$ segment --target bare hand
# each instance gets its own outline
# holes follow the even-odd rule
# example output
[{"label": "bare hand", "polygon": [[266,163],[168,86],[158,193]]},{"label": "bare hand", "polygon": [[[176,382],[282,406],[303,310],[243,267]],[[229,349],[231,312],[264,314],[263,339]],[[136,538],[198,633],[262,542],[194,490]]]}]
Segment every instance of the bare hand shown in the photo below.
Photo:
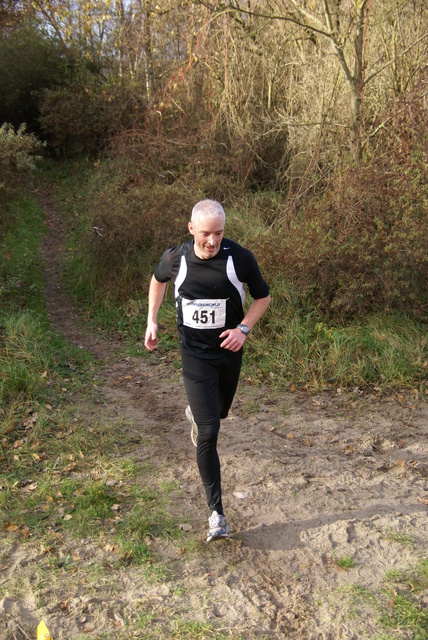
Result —
[{"label": "bare hand", "polygon": [[157,323],[152,325],[148,325],[145,336],[145,341],[144,343],[146,348],[150,351],[156,350],[159,341],[157,337]]},{"label": "bare hand", "polygon": [[223,348],[234,352],[238,352],[242,347],[245,341],[246,337],[239,329],[233,328],[235,329],[228,329],[221,333],[219,338],[225,338],[219,346]]}]

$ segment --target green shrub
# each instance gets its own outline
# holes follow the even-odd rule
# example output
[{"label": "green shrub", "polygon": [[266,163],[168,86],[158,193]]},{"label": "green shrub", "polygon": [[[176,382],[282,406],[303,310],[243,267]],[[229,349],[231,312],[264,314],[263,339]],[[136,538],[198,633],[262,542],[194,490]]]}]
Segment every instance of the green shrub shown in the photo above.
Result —
[{"label": "green shrub", "polygon": [[133,100],[126,86],[113,81],[106,81],[98,70],[82,63],[78,63],[72,68],[66,81],[60,86],[45,89],[41,94],[40,103],[40,119],[41,127],[50,145],[58,151],[69,156],[76,156],[80,154],[94,154],[108,144],[114,134],[129,126],[141,107],[137,100]]},{"label": "green shrub", "polygon": [[12,125],[5,123],[0,128],[0,228],[4,232],[11,214],[10,207],[11,198],[17,186],[21,184],[24,177],[34,170],[37,161],[43,148],[43,144],[32,134],[27,134],[25,124],[21,125],[16,132]]},{"label": "green shrub", "polygon": [[37,139],[35,135],[26,133],[26,125],[22,124],[16,131],[12,125],[5,123],[0,127],[0,176],[3,181],[11,183],[19,174],[34,170],[36,161],[40,158],[40,154],[43,148],[43,144]]}]

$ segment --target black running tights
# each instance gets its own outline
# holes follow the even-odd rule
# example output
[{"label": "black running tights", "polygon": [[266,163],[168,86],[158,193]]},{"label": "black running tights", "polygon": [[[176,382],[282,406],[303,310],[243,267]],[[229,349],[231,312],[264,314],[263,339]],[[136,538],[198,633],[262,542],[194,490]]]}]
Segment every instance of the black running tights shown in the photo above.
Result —
[{"label": "black running tights", "polygon": [[238,352],[226,350],[214,359],[206,359],[192,356],[182,352],[182,366],[185,389],[188,401],[198,428],[197,451],[197,463],[205,491],[208,505],[211,510],[223,515],[220,464],[217,448],[217,442],[220,425],[220,419],[226,418],[232,403],[237,386],[240,373],[243,349]]}]

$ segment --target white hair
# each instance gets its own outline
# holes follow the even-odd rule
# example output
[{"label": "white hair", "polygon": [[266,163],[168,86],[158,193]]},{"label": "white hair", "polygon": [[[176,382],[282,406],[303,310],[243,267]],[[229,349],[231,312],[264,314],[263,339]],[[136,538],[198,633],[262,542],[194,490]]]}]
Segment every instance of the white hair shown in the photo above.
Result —
[{"label": "white hair", "polygon": [[201,216],[214,218],[212,217],[222,216],[225,220],[225,213],[222,205],[218,202],[210,199],[206,199],[197,203],[192,209],[191,220],[192,224],[197,217]]}]

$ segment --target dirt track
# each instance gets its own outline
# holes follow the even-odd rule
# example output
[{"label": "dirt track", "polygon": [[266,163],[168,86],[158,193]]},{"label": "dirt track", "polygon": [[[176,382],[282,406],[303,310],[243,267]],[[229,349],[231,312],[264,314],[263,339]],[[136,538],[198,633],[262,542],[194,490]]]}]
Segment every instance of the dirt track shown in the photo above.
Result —
[{"label": "dirt track", "polygon": [[[369,602],[351,603],[351,587],[356,586],[380,592],[387,570],[411,568],[427,550],[428,406],[412,395],[382,399],[357,391],[353,394],[334,393],[313,397],[301,390],[276,396],[267,388],[240,385],[231,416],[222,425],[219,448],[222,465],[225,510],[234,533],[230,540],[204,546],[194,554],[182,555],[159,541],[157,550],[170,561],[176,579],[159,586],[148,585],[136,567],[115,576],[116,586],[114,608],[120,619],[131,618],[136,609],[154,617],[146,629],[159,628],[171,615],[202,622],[214,622],[223,632],[249,639],[259,637],[318,640],[379,637],[380,628]],[[104,384],[100,392],[103,416],[123,415],[130,437],[140,442],[131,455],[138,460],[150,460],[166,483],[173,480],[181,489],[171,509],[192,527],[189,535],[204,540],[208,515],[184,412],[186,403],[180,375],[156,354],[148,360],[124,357],[109,342],[85,332],[60,284],[62,252],[60,222],[53,205],[43,200],[51,234],[46,243],[47,305],[53,325],[70,340],[97,355],[103,367]],[[54,639],[79,637],[79,633],[91,638],[136,637],[126,635],[125,630],[114,635],[111,585],[99,584],[93,594],[76,593],[74,607],[65,612],[53,605],[48,614]],[[340,569],[338,558],[352,557],[356,566],[347,570]],[[414,539],[414,545],[404,545],[398,538],[405,533]],[[62,598],[56,593],[53,602]]]}]

